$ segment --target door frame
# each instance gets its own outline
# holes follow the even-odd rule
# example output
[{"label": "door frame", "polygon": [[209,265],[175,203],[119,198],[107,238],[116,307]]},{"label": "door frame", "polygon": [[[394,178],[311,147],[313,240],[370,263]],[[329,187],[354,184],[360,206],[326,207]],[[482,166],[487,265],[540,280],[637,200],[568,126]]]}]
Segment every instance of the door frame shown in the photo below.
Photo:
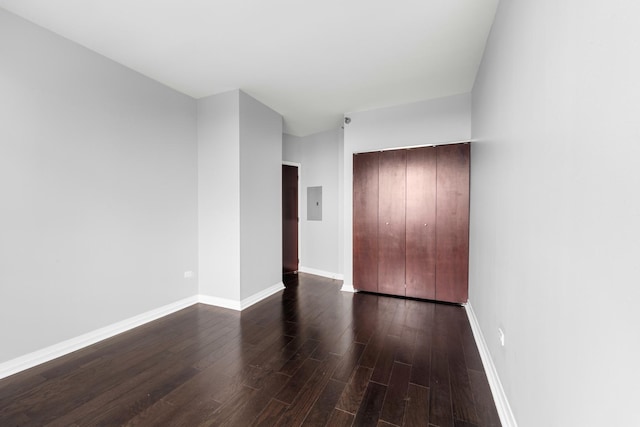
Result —
[{"label": "door frame", "polygon": [[302,171],[302,167],[301,163],[286,161],[282,160],[282,165],[285,165],[295,167],[298,169],[298,186],[297,184],[298,192],[298,205],[297,209],[298,213],[297,232],[298,240],[297,239],[298,259],[298,269],[295,274],[299,272],[302,264],[301,249],[302,238],[301,235],[301,219],[302,192],[301,183]]}]

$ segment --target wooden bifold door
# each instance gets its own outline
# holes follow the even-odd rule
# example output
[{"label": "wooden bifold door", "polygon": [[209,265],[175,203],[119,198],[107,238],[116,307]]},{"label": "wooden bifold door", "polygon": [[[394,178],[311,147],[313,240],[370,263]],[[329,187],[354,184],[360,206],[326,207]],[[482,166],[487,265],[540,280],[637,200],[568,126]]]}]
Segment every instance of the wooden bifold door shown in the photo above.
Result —
[{"label": "wooden bifold door", "polygon": [[411,297],[459,303],[467,302],[468,276],[469,173],[469,144],[454,144],[440,146],[353,154],[353,281],[355,289]]}]

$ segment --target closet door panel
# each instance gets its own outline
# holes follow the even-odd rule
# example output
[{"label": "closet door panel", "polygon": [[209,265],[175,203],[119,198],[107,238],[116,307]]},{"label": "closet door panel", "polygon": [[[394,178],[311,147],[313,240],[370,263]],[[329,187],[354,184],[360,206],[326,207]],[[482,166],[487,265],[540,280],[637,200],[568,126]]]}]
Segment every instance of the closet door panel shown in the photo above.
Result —
[{"label": "closet door panel", "polygon": [[406,150],[401,150],[380,152],[379,173],[379,209],[378,232],[378,292],[397,295],[405,295],[405,210],[406,184]]},{"label": "closet door panel", "polygon": [[436,220],[437,224],[436,237],[437,252],[436,265],[436,300],[460,303],[468,302],[468,259],[469,245],[468,241],[469,227],[469,181],[470,153],[468,144],[455,144],[437,147],[437,211]]},{"label": "closet door panel", "polygon": [[426,147],[407,150],[406,187],[406,296],[429,299],[436,299],[436,155],[436,147]]},{"label": "closet door panel", "polygon": [[358,290],[378,292],[378,205],[379,165],[379,153],[370,153],[354,154],[353,159],[353,287]]}]

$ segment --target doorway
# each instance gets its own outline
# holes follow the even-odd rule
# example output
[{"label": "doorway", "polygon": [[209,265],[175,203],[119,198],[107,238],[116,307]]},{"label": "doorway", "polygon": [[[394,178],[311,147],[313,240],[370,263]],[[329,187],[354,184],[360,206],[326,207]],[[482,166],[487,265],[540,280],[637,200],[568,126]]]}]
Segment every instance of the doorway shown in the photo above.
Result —
[{"label": "doorway", "polygon": [[298,225],[299,221],[298,210],[298,166],[287,164],[282,164],[282,206],[283,254],[283,275],[295,274],[299,268],[298,243]]}]

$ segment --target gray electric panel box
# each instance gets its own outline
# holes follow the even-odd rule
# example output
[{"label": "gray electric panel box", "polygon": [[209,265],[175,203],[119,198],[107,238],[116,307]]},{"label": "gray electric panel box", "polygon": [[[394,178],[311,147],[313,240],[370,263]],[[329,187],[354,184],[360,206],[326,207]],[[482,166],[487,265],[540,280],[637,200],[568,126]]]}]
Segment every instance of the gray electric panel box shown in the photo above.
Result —
[{"label": "gray electric panel box", "polygon": [[307,220],[314,221],[322,221],[322,186],[318,186],[316,187],[307,187]]}]

